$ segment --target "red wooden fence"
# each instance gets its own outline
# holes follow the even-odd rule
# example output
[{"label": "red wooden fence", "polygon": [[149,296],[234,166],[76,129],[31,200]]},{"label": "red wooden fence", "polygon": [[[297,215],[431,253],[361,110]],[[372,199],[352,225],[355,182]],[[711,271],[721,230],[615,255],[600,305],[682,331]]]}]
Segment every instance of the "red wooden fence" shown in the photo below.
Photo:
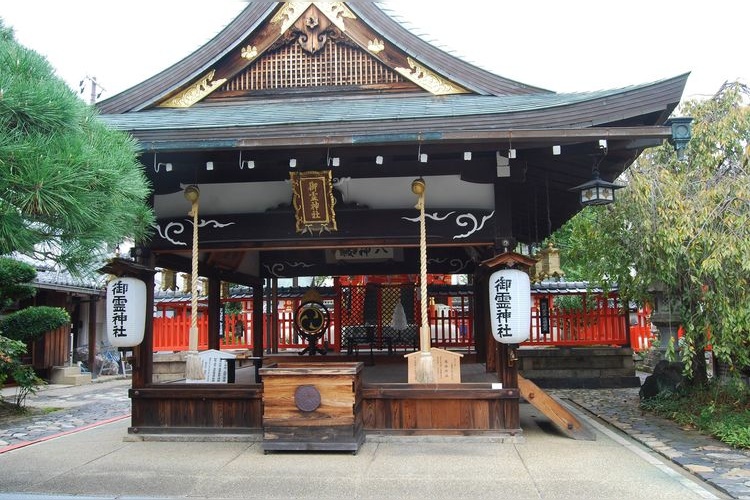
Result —
[{"label": "red wooden fence", "polygon": [[[530,338],[524,345],[535,346],[578,346],[607,345],[630,346],[637,351],[648,349],[652,338],[647,311],[638,311],[636,324],[627,326],[627,315],[623,314],[616,296],[598,297],[593,307],[576,311],[562,310],[554,306],[554,296],[550,294],[534,294]],[[342,328],[367,323],[374,327],[376,346],[382,346],[392,315],[392,305],[388,311],[388,301],[379,294],[377,304],[377,314],[372,321],[364,321],[364,287],[352,286],[345,305],[340,299],[335,301],[331,311],[331,322],[322,339],[332,351],[346,350],[341,344]],[[473,304],[470,295],[452,299],[452,306],[440,305],[430,308],[428,315],[433,347],[471,349],[474,344]],[[190,323],[188,303],[160,305],[163,311],[154,321],[154,351],[181,351],[187,349]],[[294,310],[300,299],[285,300],[287,307],[278,311],[278,334],[270,339],[264,334],[264,348],[283,350],[303,349],[308,345],[294,330]],[[250,311],[239,314],[226,314],[222,323],[223,333],[220,343],[221,349],[252,349],[252,320],[254,312]],[[208,318],[201,309],[198,319],[199,349],[207,349]],[[269,331],[270,314],[264,315],[264,333]],[[417,302],[412,318],[420,318]],[[335,309],[336,304],[342,304],[340,316]],[[170,309],[177,314],[169,318],[166,309]],[[243,308],[250,309],[250,302],[244,302]]]}]

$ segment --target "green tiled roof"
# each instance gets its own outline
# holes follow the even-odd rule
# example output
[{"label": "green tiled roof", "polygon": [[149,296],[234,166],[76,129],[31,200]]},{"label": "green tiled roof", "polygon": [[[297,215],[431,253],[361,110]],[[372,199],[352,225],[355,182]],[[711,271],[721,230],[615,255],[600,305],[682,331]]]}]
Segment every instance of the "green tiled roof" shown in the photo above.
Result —
[{"label": "green tiled roof", "polygon": [[130,113],[100,116],[104,121],[116,128],[126,130],[141,130],[204,129],[230,127],[247,127],[373,121],[455,118],[477,116],[497,115],[539,111],[589,102],[601,101],[601,106],[606,106],[606,99],[644,88],[649,85],[640,85],[618,89],[579,93],[547,93],[507,96],[465,95],[437,96],[428,95],[391,97],[381,97],[282,99],[263,101],[234,102],[231,106],[223,104],[219,105],[203,104],[184,109],[162,108]]}]

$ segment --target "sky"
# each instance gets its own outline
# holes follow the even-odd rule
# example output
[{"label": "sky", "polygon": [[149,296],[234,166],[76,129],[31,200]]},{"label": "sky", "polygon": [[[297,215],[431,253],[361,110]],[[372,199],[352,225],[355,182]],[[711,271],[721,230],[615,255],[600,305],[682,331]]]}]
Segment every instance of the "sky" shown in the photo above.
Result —
[{"label": "sky", "polygon": [[[521,2],[498,0],[451,2],[440,0],[402,0],[383,3],[400,20],[437,45],[491,72],[534,86],[560,92],[593,91],[646,83],[691,72],[683,99],[709,97],[726,81],[738,80],[750,85],[750,60],[747,33],[750,26],[750,2],[743,0],[630,0],[619,2],[584,0],[540,0]],[[215,0],[199,3],[186,0],[130,0],[124,3],[102,0],[0,0],[0,15],[5,25],[13,28],[18,42],[46,56],[61,78],[77,91],[81,80],[96,77],[102,99],[113,96],[178,62],[216,35],[247,3],[240,0]],[[81,95],[88,100],[88,89]]]}]

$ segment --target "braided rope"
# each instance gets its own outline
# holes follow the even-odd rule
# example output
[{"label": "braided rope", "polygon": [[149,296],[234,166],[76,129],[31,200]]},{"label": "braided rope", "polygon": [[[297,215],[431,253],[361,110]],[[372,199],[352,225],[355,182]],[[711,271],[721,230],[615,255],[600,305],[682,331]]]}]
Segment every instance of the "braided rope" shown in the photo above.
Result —
[{"label": "braided rope", "polygon": [[425,201],[424,191],[419,197],[417,205],[420,211],[420,298],[421,316],[420,343],[422,352],[429,352],[431,347],[431,341],[429,329],[427,290],[427,255],[426,232]]},{"label": "braided rope", "polygon": [[192,206],[191,213],[193,217],[192,261],[191,290],[191,326],[189,344],[189,351],[198,351],[197,319],[198,311],[198,294],[197,290],[198,274],[198,213],[199,203],[196,199]]}]

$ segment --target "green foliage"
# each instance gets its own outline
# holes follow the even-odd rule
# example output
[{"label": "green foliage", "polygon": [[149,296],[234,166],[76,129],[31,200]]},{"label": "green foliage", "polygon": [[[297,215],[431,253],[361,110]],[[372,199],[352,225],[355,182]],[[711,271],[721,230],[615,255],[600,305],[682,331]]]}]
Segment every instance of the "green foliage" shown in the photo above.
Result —
[{"label": "green foliage", "polygon": [[665,359],[670,362],[675,362],[677,357],[676,354],[674,338],[670,336],[665,353]]},{"label": "green foliage", "polygon": [[[0,332],[12,339],[26,342],[34,340],[47,331],[53,330],[70,322],[70,317],[64,309],[44,306],[35,306],[26,308],[12,313],[0,319]],[[32,266],[12,259],[0,257],[0,312],[14,302],[34,295],[36,291],[30,282],[36,277],[36,271]]]},{"label": "green foliage", "polygon": [[7,315],[0,322],[0,331],[10,338],[26,342],[36,340],[46,332],[56,329],[71,322],[69,315],[65,309],[45,306],[36,306],[23,309]]},{"label": "green foliage", "polygon": [[[23,342],[0,336],[0,389],[11,376],[18,387],[13,403],[18,408],[23,407],[26,399],[29,394],[34,394],[39,386],[44,383],[34,372],[31,366],[22,364],[21,358],[26,351],[26,347]],[[0,396],[0,401],[2,401],[2,396]]]},{"label": "green foliage", "polygon": [[618,284],[622,296],[641,302],[650,299],[650,292],[657,285],[676,306],[685,335],[680,354],[686,365],[689,378],[695,383],[706,383],[706,370],[703,352],[709,341],[718,360],[740,368],[750,366],[750,217],[750,178],[745,147],[750,141],[750,108],[745,104],[750,91],[739,83],[725,85],[711,100],[687,102],[679,114],[694,117],[693,136],[681,161],[670,144],[646,151],[626,173],[627,187],[613,206],[586,208],[565,226],[560,236],[554,235],[565,255],[565,271],[569,276],[568,263],[581,272],[580,278],[606,286],[610,280]]},{"label": "green foliage", "polygon": [[224,302],[224,314],[231,315],[240,314],[242,311],[242,302],[237,301]]},{"label": "green foliage", "polygon": [[54,73],[46,59],[16,42],[11,31],[0,24],[0,138],[0,255],[16,252],[55,260],[72,272],[81,272],[96,259],[104,246],[113,247],[127,237],[141,242],[150,232],[155,217],[146,202],[151,188],[137,160],[137,143],[128,135],[108,128],[97,118],[95,109],[82,102]]},{"label": "green foliage", "polygon": [[16,301],[31,297],[37,292],[30,284],[36,276],[36,270],[30,265],[8,258],[0,257],[0,311],[2,311]]},{"label": "green foliage", "polygon": [[595,297],[587,295],[563,295],[554,297],[554,301],[553,303],[554,307],[560,310],[570,312],[577,312],[590,311],[594,310],[596,306]]},{"label": "green foliage", "polygon": [[712,435],[729,445],[741,448],[750,448],[750,387],[738,380],[714,381],[710,385],[687,387],[676,393],[662,393],[653,398],[641,401],[642,408],[675,421],[682,426],[693,427],[704,433]]}]

